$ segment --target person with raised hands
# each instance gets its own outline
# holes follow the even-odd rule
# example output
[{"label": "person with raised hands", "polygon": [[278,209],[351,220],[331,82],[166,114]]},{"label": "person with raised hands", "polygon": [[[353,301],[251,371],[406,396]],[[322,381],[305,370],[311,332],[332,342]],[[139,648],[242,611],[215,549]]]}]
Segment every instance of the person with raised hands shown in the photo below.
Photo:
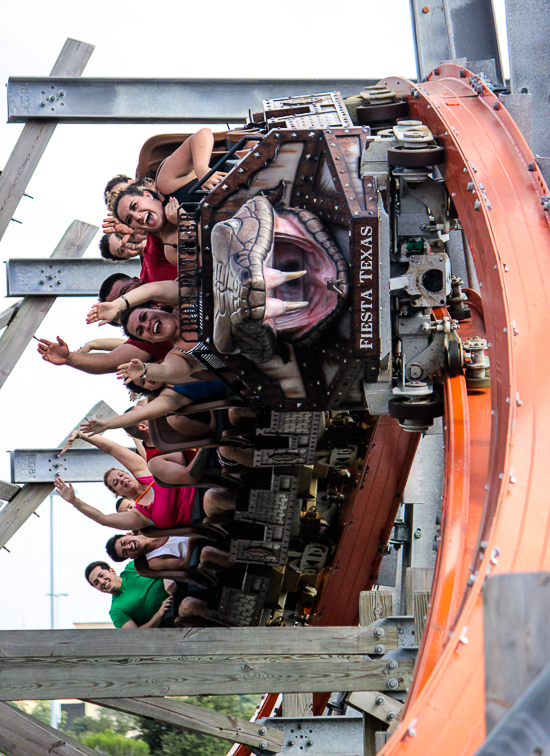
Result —
[{"label": "person with raised hands", "polygon": [[[145,339],[153,343],[167,340],[171,341],[173,347],[162,363],[156,364],[146,363],[137,358],[119,365],[117,375],[127,383],[143,379],[176,385],[197,381],[214,380],[215,376],[207,370],[209,368],[195,358],[194,352],[206,353],[205,359],[208,365],[219,370],[226,370],[226,364],[213,354],[209,354],[204,344],[189,340],[185,341],[180,334],[178,311],[167,312],[156,308],[156,301],[177,308],[179,297],[178,283],[174,281],[163,281],[141,286],[110,302],[101,302],[93,305],[87,317],[87,323],[98,322],[103,325],[117,318],[127,334],[132,334],[131,338]],[[227,373],[229,380],[237,379],[233,374]]]},{"label": "person with raised hands", "polygon": [[[102,525],[119,529],[136,530],[146,527],[170,528],[202,521],[204,514],[211,516],[222,513],[235,506],[231,500],[220,507],[217,492],[198,491],[193,487],[201,478],[209,464],[210,450],[206,449],[198,453],[189,465],[178,465],[182,487],[164,488],[154,480],[145,461],[140,455],[121,445],[97,435],[84,436],[78,431],[73,431],[59,455],[64,454],[76,438],[80,437],[117,460],[126,470],[111,467],[104,475],[104,484],[114,494],[134,501],[134,509],[107,514],[78,499],[70,482],[66,483],[58,476],[54,484],[58,494],[89,518]],[[181,459],[186,459],[180,454]]]}]

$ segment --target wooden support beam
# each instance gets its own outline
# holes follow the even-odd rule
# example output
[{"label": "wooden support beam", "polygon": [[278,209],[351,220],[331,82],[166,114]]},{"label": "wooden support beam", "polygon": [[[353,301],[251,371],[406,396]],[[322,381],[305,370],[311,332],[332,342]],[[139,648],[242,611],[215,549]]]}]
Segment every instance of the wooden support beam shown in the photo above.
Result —
[{"label": "wooden support beam", "polygon": [[[53,483],[27,483],[21,489],[0,512],[0,549],[4,546],[42,502],[54,489]],[[100,401],[83,417],[76,427],[92,414],[101,419],[109,419],[118,415],[105,402]],[[85,441],[76,440],[72,448],[78,448],[89,446]],[[60,442],[59,449],[63,446],[70,433]]]},{"label": "wooden support beam", "polygon": [[513,573],[494,576],[488,579],[483,590],[484,610],[486,710],[487,733],[491,731],[530,687],[536,678],[546,666],[550,657],[550,624],[548,620],[550,612],[550,573]]},{"label": "wooden support beam", "polygon": [[249,746],[266,752],[279,753],[285,736],[282,731],[253,722],[172,699],[122,698],[100,699],[87,699],[90,703],[143,717],[147,717],[186,729]]},{"label": "wooden support beam", "polygon": [[393,615],[393,599],[390,591],[362,591],[359,595],[359,621],[361,626],[366,626],[377,620]]},{"label": "wooden support beam", "polygon": [[84,745],[65,734],[40,722],[31,716],[5,703],[0,703],[0,752],[6,756],[47,756],[51,754],[58,756],[100,756],[99,752]]},{"label": "wooden support beam", "polygon": [[20,486],[0,480],[0,500],[9,501],[21,490]]},{"label": "wooden support beam", "polygon": [[[24,298],[9,326],[0,337],[0,388],[3,386],[11,371],[25,350],[36,330],[43,320],[55,301],[56,296],[34,296]],[[69,227],[58,245],[52,254],[51,259],[77,258],[82,257],[99,228],[75,219]]]},{"label": "wooden support beam", "polygon": [[[0,177],[0,240],[3,235],[49,142],[56,128],[56,122],[36,121],[25,125]],[[68,38],[65,43],[52,69],[50,76],[80,76],[84,69],[94,49],[92,45]]]},{"label": "wooden support beam", "polygon": [[428,613],[430,593],[429,591],[415,591],[413,595],[413,608],[415,632],[415,637],[417,645],[420,646]]},{"label": "wooden support beam", "polygon": [[15,315],[18,309],[22,302],[22,299],[13,304],[1,313],[0,314],[0,330],[8,326],[12,319]]},{"label": "wooden support beam", "polygon": [[282,704],[282,716],[291,718],[308,717],[313,716],[313,695],[310,693],[287,693],[283,695]]},{"label": "wooden support beam", "polygon": [[390,679],[396,690],[405,690],[410,683],[414,664],[412,659],[400,659],[397,668],[389,669],[387,660],[363,658],[375,640],[371,628],[262,628],[205,628],[185,630],[95,631],[6,631],[0,634],[0,700],[35,699],[109,697],[149,697],[204,694],[255,693],[267,690],[286,693],[333,690],[387,690]]},{"label": "wooden support beam", "polygon": [[359,711],[367,713],[389,725],[401,719],[403,704],[385,693],[369,691],[363,691],[361,692],[352,692],[346,700],[346,704]]},{"label": "wooden support beam", "polygon": [[430,593],[433,580],[434,568],[412,568],[408,567],[406,571],[406,611],[407,615],[413,615],[414,603],[414,593],[418,591],[426,591]]}]

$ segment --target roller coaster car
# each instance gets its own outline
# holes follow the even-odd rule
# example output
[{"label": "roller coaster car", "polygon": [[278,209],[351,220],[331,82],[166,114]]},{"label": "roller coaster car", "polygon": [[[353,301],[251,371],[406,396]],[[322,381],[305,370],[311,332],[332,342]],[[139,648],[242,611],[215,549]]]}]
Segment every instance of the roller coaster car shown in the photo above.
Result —
[{"label": "roller coaster car", "polygon": [[[241,397],[243,404],[256,410],[256,430],[252,440],[255,470],[246,475],[230,538],[231,560],[249,566],[261,564],[272,569],[269,595],[276,595],[268,622],[284,622],[295,603],[301,618],[303,590],[316,586],[338,540],[337,507],[356,482],[352,466],[364,461],[376,416],[391,414],[407,431],[425,431],[442,412],[441,371],[461,372],[465,353],[457,333],[458,321],[470,316],[459,279],[452,276],[446,246],[451,231],[461,229],[443,179],[445,153],[422,122],[407,120],[409,104],[381,86],[349,101],[350,111],[337,92],[264,102],[264,113],[254,115],[243,129],[225,134],[225,151],[212,169],[228,169],[227,177],[197,205],[179,208],[178,233],[181,338],[205,344],[198,357],[206,366],[212,352],[250,389]],[[481,347],[472,350],[471,364],[480,364],[475,376],[486,381],[486,358]],[[149,162],[162,158],[169,146],[159,142],[161,152]]]},{"label": "roller coaster car", "polygon": [[[202,340],[253,392],[253,404],[283,414],[343,410],[367,410],[372,415],[392,414],[407,430],[425,430],[442,411],[438,374],[441,369],[461,370],[462,351],[455,320],[468,314],[462,303],[461,280],[452,278],[446,246],[450,230],[459,228],[443,179],[444,148],[438,146],[429,130],[418,121],[390,119],[407,113],[406,101],[354,108],[364,124],[355,126],[338,92],[265,102],[265,110],[237,134],[228,132],[228,141],[244,135],[222,159],[230,159],[235,151],[250,148],[219,185],[204,197],[195,212],[181,208],[179,223],[180,284],[188,291],[181,299],[181,330],[185,338]],[[453,318],[443,309],[449,304]]]}]

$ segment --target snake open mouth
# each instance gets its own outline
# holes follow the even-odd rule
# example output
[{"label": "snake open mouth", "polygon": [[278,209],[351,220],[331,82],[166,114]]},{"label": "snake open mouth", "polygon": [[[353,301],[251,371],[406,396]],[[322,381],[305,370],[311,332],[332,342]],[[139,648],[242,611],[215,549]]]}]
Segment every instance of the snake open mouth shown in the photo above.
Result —
[{"label": "snake open mouth", "polygon": [[266,363],[275,355],[277,335],[292,343],[312,344],[345,309],[348,290],[348,267],[345,259],[319,219],[308,211],[294,208],[274,209],[265,197],[257,196],[245,203],[233,218],[216,224],[212,233],[212,250],[214,261],[214,286],[215,308],[214,343],[220,353],[241,353],[255,362]]}]

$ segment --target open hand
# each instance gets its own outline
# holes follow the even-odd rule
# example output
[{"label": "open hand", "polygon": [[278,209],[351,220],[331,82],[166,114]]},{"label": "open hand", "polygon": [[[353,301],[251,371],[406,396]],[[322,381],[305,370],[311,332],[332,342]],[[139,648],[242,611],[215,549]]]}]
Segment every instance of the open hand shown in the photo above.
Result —
[{"label": "open hand", "polygon": [[70,355],[70,351],[68,346],[58,335],[57,339],[57,343],[49,341],[45,339],[40,339],[38,343],[38,351],[44,360],[48,361],[55,365],[62,365],[68,362]]},{"label": "open hand", "polygon": [[101,327],[102,326],[113,321],[117,316],[121,310],[115,302],[101,302],[93,305],[86,319],[87,324],[91,324],[97,321]]},{"label": "open hand", "polygon": [[136,380],[142,376],[145,368],[144,363],[134,357],[130,362],[119,365],[117,371],[117,379],[123,379],[125,384]]},{"label": "open hand", "polygon": [[165,207],[165,214],[167,219],[170,224],[177,225],[177,219],[179,204],[175,197],[171,197]]},{"label": "open hand", "polygon": [[54,485],[57,493],[65,500],[70,503],[74,504],[76,499],[76,494],[72,486],[71,482],[65,483],[59,476],[55,478]]},{"label": "open hand", "polygon": [[75,429],[69,436],[66,441],[64,446],[60,452],[59,456],[63,456],[66,452],[72,445],[74,442],[78,437],[78,433],[79,433],[78,429]]},{"label": "open hand", "polygon": [[116,219],[112,213],[108,213],[107,217],[103,221],[102,228],[105,234],[116,233],[121,234],[121,240],[123,245],[127,243],[134,233],[134,229],[122,223]]},{"label": "open hand", "polygon": [[99,419],[95,417],[85,419],[87,420],[81,424],[80,429],[81,433],[88,435],[92,435],[101,433],[108,429],[108,421]]}]

